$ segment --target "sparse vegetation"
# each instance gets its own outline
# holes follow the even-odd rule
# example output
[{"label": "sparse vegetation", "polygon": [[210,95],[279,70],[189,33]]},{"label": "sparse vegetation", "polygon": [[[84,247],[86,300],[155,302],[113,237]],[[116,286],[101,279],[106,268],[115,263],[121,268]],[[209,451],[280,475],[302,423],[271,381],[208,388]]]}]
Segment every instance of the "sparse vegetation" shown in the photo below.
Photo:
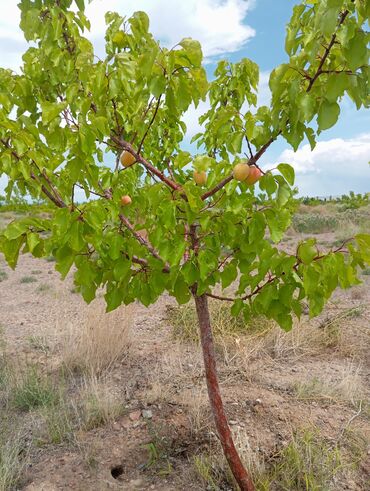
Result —
[{"label": "sparse vegetation", "polygon": [[337,378],[329,375],[325,376],[315,376],[306,381],[300,382],[296,385],[296,393],[298,398],[302,400],[309,400],[318,399],[336,402],[348,402],[355,405],[357,401],[360,400],[364,393],[361,386],[361,379],[359,373],[359,367],[349,363],[342,371]]},{"label": "sparse vegetation", "polygon": [[28,338],[28,342],[29,342],[31,348],[39,351],[45,354],[49,353],[50,351],[50,346],[47,339],[46,340],[45,336],[41,336],[33,335]]},{"label": "sparse vegetation", "polygon": [[271,489],[305,491],[324,491],[330,488],[334,478],[341,469],[342,465],[342,461],[340,450],[335,446],[328,442],[317,433],[310,430],[293,433],[291,442],[286,447],[281,449],[273,458],[271,467],[264,475],[257,477],[257,489],[264,491],[268,491]]},{"label": "sparse vegetation", "polygon": [[74,442],[74,433],[76,429],[75,424],[76,420],[78,420],[77,415],[77,409],[72,402],[61,399],[55,403],[43,408],[41,413],[45,427],[45,434],[42,434],[42,440],[47,443],[58,444],[65,442]]},{"label": "sparse vegetation", "polygon": [[1,282],[7,279],[8,277],[8,276],[7,272],[2,269],[0,269],[0,282]]},{"label": "sparse vegetation", "polygon": [[338,225],[338,219],[333,216],[328,216],[317,214],[296,214],[293,218],[293,227],[296,232],[302,233],[313,234],[317,234],[329,232],[333,232],[337,229]]},{"label": "sparse vegetation", "polygon": [[83,429],[88,431],[93,428],[101,426],[113,421],[119,416],[124,413],[124,407],[122,403],[118,401],[111,388],[106,382],[97,380],[97,379],[94,375],[84,379],[84,383],[81,394],[80,408],[81,414],[81,425]]},{"label": "sparse vegetation", "polygon": [[[215,301],[210,301],[209,307],[213,325],[213,332],[216,340],[234,336],[261,333],[273,328],[275,324],[262,316],[254,318],[247,322],[242,315],[234,316],[231,314],[228,306],[222,303]],[[167,308],[168,319],[172,326],[175,338],[184,341],[199,342],[199,333],[197,328],[195,307],[191,304],[187,304],[183,306],[172,306]]]},{"label": "sparse vegetation", "polygon": [[28,366],[19,373],[15,382],[12,395],[12,401],[15,407],[22,410],[27,411],[40,407],[50,406],[56,403],[59,398],[59,394],[58,390],[52,382],[49,376],[42,374],[36,366]]},{"label": "sparse vegetation", "polygon": [[50,291],[51,288],[49,284],[45,283],[41,283],[37,288],[37,290],[36,291],[40,293],[44,293],[45,292]]},{"label": "sparse vegetation", "polygon": [[116,363],[127,357],[131,340],[131,328],[133,320],[134,311],[132,306],[120,309],[108,314],[104,312],[103,306],[96,301],[88,311],[86,316],[79,325],[75,325],[71,322],[66,327],[66,336],[63,342],[64,352],[63,356],[65,365],[70,370],[92,375],[98,376],[107,371]]},{"label": "sparse vegetation", "polygon": [[18,485],[25,467],[27,458],[21,436],[15,431],[10,434],[5,434],[3,425],[0,436],[0,491],[7,491],[9,490],[18,489]]},{"label": "sparse vegetation", "polygon": [[27,284],[37,282],[37,278],[36,278],[33,276],[24,276],[20,279],[20,283],[25,284]]}]

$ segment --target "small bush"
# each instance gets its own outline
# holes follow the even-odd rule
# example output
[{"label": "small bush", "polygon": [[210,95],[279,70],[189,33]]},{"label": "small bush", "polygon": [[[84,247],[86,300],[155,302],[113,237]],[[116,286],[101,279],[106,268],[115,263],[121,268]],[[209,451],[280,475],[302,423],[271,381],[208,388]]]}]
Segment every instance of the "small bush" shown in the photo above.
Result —
[{"label": "small bush", "polygon": [[89,430],[106,424],[118,418],[124,411],[124,407],[121,402],[119,402],[108,386],[98,380],[93,376],[84,380],[84,387],[81,394],[80,423],[84,430]]},{"label": "small bush", "polygon": [[20,279],[20,283],[25,284],[37,282],[37,279],[35,277],[31,276],[24,276]]},{"label": "small bush", "polygon": [[361,380],[359,372],[359,368],[351,364],[342,369],[342,373],[337,378],[331,377],[314,377],[305,381],[300,382],[295,386],[297,398],[303,400],[323,400],[348,402],[354,404],[362,398],[362,389]]},{"label": "small bush", "polygon": [[50,347],[46,338],[42,336],[35,336],[37,335],[28,337],[28,341],[30,345],[30,347],[38,351],[42,352],[46,354],[50,352]]},{"label": "small bush", "polygon": [[75,422],[77,414],[72,405],[61,400],[59,404],[53,404],[44,408],[42,413],[45,425],[46,435],[46,439],[48,443],[59,444],[66,441],[70,442],[73,441],[74,437]]},{"label": "small bush", "polygon": [[1,269],[0,270],[0,282],[1,282],[7,279],[8,277],[7,272]]},{"label": "small bush", "polygon": [[28,368],[26,373],[21,374],[20,379],[17,380],[14,388],[12,400],[15,407],[22,410],[29,411],[35,408],[49,406],[56,403],[59,397],[59,393],[53,385],[48,377],[41,374],[34,366],[28,367]]},{"label": "small bush", "polygon": [[41,293],[49,291],[51,287],[49,287],[51,286],[45,283],[43,283],[39,285],[36,291]]}]

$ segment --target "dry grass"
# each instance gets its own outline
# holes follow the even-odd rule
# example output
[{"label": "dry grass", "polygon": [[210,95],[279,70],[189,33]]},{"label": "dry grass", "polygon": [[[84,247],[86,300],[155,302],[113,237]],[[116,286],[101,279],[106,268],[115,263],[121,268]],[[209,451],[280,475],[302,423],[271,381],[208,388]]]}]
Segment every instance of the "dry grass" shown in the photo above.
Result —
[{"label": "dry grass", "polygon": [[203,363],[200,350],[194,350],[194,347],[188,348],[178,342],[170,347],[172,348],[165,352],[152,370],[150,376],[150,388],[146,393],[146,402],[150,404],[157,402],[172,402],[176,399],[176,395],[180,388],[187,385],[194,386],[195,382],[203,380]]},{"label": "dry grass", "polygon": [[212,426],[212,420],[209,408],[209,402],[205,385],[204,386],[191,388],[183,392],[180,398],[180,402],[189,420],[191,432],[195,435],[200,435]]},{"label": "dry grass", "polygon": [[41,441],[49,443],[58,444],[65,442],[76,444],[78,443],[78,436],[80,432],[88,431],[94,428],[105,425],[113,421],[124,412],[124,406],[112,389],[112,384],[110,384],[108,379],[98,379],[94,376],[85,376],[83,380],[82,386],[78,392],[71,395],[66,392],[55,404],[43,408],[41,415],[44,425],[41,432]]},{"label": "dry grass", "polygon": [[[339,448],[328,443],[316,432],[308,429],[293,433],[290,442],[270,456],[263,456],[251,448],[259,448],[254,440],[251,445],[247,433],[238,431],[234,436],[237,448],[243,462],[250,472],[258,491],[309,491],[322,491],[330,489],[334,479],[343,467],[342,456]],[[222,455],[220,447],[211,451],[195,456],[193,460],[196,474],[204,489],[219,491],[220,489],[235,490],[239,489]]]},{"label": "dry grass", "polygon": [[89,376],[84,379],[83,387],[80,393],[81,419],[81,425],[82,429],[87,430],[110,423],[124,413],[124,405],[118,400],[118,396],[114,394],[114,392],[108,380],[99,380],[94,376]]},{"label": "dry grass", "polygon": [[81,319],[81,323],[69,322],[67,326],[65,339],[63,342],[63,360],[66,367],[72,371],[98,376],[108,371],[116,363],[121,361],[128,356],[129,350],[131,343],[131,327],[133,322],[134,310],[134,306],[122,307],[110,313],[105,313],[103,304],[96,300],[87,310],[85,318]]},{"label": "dry grass", "polygon": [[[227,307],[211,303],[212,315],[212,324],[219,361],[220,378],[223,382],[228,383],[242,378],[252,381],[259,379],[264,367],[277,362],[285,363],[288,359],[292,364],[303,358],[315,356],[329,352],[334,352],[338,355],[360,360],[368,340],[368,334],[360,332],[358,320],[364,309],[360,306],[352,308],[339,308],[319,323],[304,317],[301,321],[296,321],[292,330],[287,333],[274,323],[259,317],[252,320],[247,326],[242,318],[233,319]],[[164,396],[163,392],[168,392],[172,382],[178,379],[180,384],[192,380],[202,374],[202,362],[200,356],[196,362],[197,368],[194,374],[194,362],[187,348],[194,349],[188,341],[199,343],[195,314],[191,306],[172,307],[169,314],[175,338],[179,340],[179,344],[165,357],[159,370],[155,377],[156,381],[152,388],[159,400]],[[188,370],[189,363],[193,370]]]},{"label": "dry grass", "polygon": [[2,427],[2,433],[0,441],[0,491],[6,491],[14,489],[19,489],[18,485],[25,467],[27,458],[22,440],[21,435],[13,431],[12,434],[5,437],[3,424]]},{"label": "dry grass", "polygon": [[297,398],[303,400],[328,400],[334,402],[346,402],[355,405],[359,401],[364,398],[364,389],[361,382],[360,367],[349,362],[340,372],[337,376],[324,374],[320,377],[316,376],[299,383],[295,386]]}]

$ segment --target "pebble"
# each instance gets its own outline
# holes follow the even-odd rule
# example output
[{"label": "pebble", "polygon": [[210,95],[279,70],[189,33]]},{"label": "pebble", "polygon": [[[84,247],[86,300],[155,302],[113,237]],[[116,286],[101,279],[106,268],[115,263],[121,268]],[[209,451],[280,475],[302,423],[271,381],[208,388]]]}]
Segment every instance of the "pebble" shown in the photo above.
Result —
[{"label": "pebble", "polygon": [[153,414],[151,410],[142,410],[141,415],[142,413],[143,418],[147,419],[151,419],[153,416]]},{"label": "pebble", "polygon": [[132,421],[137,421],[139,420],[141,416],[141,411],[139,410],[138,410],[131,412],[129,415],[129,419]]}]

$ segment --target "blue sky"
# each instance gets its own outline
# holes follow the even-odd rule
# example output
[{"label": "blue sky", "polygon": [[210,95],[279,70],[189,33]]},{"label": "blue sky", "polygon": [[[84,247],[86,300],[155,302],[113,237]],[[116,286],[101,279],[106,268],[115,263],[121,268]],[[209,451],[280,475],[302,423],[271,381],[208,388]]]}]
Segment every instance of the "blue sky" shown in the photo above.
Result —
[{"label": "blue sky", "polygon": [[[293,6],[300,2],[293,0],[185,0],[108,0],[93,0],[87,8],[87,15],[92,21],[92,29],[89,35],[98,53],[103,51],[104,41],[104,13],[109,10],[116,11],[123,15],[129,15],[136,10],[145,10],[150,16],[152,33],[166,45],[172,46],[183,37],[192,37],[201,41],[206,61],[206,69],[211,79],[217,60],[225,58],[235,62],[246,56],[259,64],[261,70],[260,99],[262,103],[268,103],[268,75],[273,68],[287,59],[284,49],[285,25],[289,20]],[[296,153],[290,150],[288,145],[282,138],[273,144],[262,160],[264,167],[274,167],[280,162],[288,162],[295,166],[298,186],[302,195],[338,195],[352,190],[363,193],[370,191],[370,117],[368,110],[357,111],[347,97],[342,102],[341,116],[336,126],[321,134],[316,148],[312,153],[304,141]],[[0,66],[18,69],[21,59],[21,55],[27,47],[18,26],[19,18],[16,0],[0,0],[0,7],[3,15],[0,21]],[[196,118],[208,108],[204,102],[197,110],[191,109],[185,118],[188,128],[188,139],[200,129]]]}]

